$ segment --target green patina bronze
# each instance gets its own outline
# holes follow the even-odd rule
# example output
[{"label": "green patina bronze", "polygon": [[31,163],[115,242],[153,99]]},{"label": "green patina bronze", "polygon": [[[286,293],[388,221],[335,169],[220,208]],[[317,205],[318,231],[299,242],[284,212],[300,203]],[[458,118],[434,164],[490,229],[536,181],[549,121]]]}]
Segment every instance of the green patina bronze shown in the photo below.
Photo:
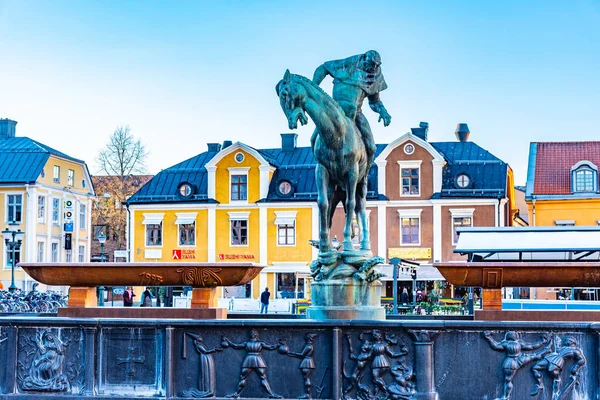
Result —
[{"label": "green patina bronze", "polygon": [[[373,283],[380,275],[373,269],[376,264],[383,262],[382,258],[372,256],[366,212],[366,202],[368,175],[373,161],[376,148],[369,124],[361,109],[366,97],[371,108],[386,127],[392,120],[379,98],[379,93],[387,87],[380,68],[381,58],[375,50],[364,54],[327,62],[317,68],[312,81],[302,76],[291,74],[288,69],[276,88],[282,109],[287,118],[289,129],[296,129],[299,121],[304,126],[308,121],[307,113],[315,124],[316,128],[311,139],[311,145],[317,163],[316,172],[320,230],[319,243],[319,257],[311,265],[311,271],[316,280],[327,280],[353,278]],[[342,247],[342,251],[332,248],[330,230],[333,216],[338,202],[343,202],[346,214]],[[355,250],[352,241],[352,221],[355,214],[361,234],[360,248]],[[318,86],[328,74],[334,78],[333,99]]]}]

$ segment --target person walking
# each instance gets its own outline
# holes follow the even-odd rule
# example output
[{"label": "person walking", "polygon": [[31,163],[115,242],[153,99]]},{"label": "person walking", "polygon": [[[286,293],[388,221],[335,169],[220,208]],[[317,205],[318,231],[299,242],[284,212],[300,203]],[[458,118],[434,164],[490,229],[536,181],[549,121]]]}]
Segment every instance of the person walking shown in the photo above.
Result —
[{"label": "person walking", "polygon": [[133,292],[132,286],[128,286],[124,292],[123,297],[123,302],[125,307],[132,307],[133,305],[133,297],[136,296]]},{"label": "person walking", "polygon": [[144,307],[152,307],[152,300],[153,296],[151,292],[147,286],[146,288],[142,295],[142,304],[139,306]]},{"label": "person walking", "polygon": [[260,313],[262,314],[264,310],[265,315],[266,314],[268,313],[268,309],[270,294],[269,289],[267,286],[264,291],[264,292],[261,293],[261,300],[260,298],[261,304],[261,308]]},{"label": "person walking", "polygon": [[405,305],[409,303],[409,297],[408,293],[407,288],[403,288],[403,290],[401,296],[401,303]]}]

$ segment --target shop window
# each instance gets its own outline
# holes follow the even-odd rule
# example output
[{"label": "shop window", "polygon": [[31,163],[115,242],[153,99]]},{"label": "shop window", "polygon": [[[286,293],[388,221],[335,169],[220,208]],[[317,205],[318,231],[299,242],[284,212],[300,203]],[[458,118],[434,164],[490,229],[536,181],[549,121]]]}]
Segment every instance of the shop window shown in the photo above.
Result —
[{"label": "shop window", "polygon": [[8,199],[7,204],[7,222],[15,222],[19,223],[22,222],[22,194],[16,195],[7,195]]},{"label": "shop window", "polygon": [[230,220],[231,228],[231,245],[237,246],[242,245],[248,245],[248,220]]},{"label": "shop window", "polygon": [[303,277],[297,277],[297,273],[277,273],[277,279],[276,298],[285,299],[296,299],[296,286],[297,288],[297,299],[303,299],[305,295],[304,287],[305,281]]},{"label": "shop window", "polygon": [[247,175],[231,175],[231,201],[247,201]]},{"label": "shop window", "polygon": [[162,246],[162,222],[158,224],[146,224],[146,246]]}]

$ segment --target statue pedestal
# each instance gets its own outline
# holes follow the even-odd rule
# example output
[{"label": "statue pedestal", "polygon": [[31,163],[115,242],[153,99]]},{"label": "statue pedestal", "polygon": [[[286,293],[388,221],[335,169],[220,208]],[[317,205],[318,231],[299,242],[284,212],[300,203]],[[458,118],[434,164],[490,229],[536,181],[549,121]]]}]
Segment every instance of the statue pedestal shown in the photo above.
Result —
[{"label": "statue pedestal", "polygon": [[307,308],[307,319],[324,320],[385,320],[385,310],[381,305],[381,282],[377,281],[370,283],[351,278],[345,278],[343,279],[338,279],[314,282],[311,284],[312,300],[312,305]]}]

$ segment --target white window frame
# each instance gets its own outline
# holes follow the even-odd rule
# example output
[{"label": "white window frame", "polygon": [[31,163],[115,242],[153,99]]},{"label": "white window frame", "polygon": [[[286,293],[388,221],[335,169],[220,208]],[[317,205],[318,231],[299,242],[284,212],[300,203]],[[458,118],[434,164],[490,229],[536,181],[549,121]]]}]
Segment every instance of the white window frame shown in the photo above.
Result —
[{"label": "white window frame", "polygon": [[37,223],[40,224],[45,224],[46,222],[46,196],[42,195],[38,195],[37,204]]},{"label": "white window frame", "polygon": [[53,182],[56,183],[60,183],[60,166],[56,165],[54,165],[53,170]]},{"label": "white window frame", "polygon": [[78,262],[85,262],[85,246],[83,245],[79,245],[78,248]]},{"label": "white window frame", "polygon": [[79,207],[79,228],[80,230],[84,230],[86,229],[87,215],[87,205],[80,202]]},{"label": "white window frame", "polygon": [[[59,262],[60,260],[60,243],[56,241],[52,241],[51,244],[51,262]],[[56,254],[53,251],[56,244]],[[56,255],[56,259],[55,260],[55,255]]]},{"label": "white window frame", "polygon": [[67,185],[73,187],[74,185],[75,177],[74,179],[75,171],[71,169],[68,169],[68,178]]},{"label": "white window frame", "polygon": [[[249,188],[249,173],[250,167],[228,167],[229,175],[229,189],[228,187],[229,195],[229,200],[230,204],[248,204],[248,198],[250,197]],[[246,200],[232,200],[232,176],[246,176]]]},{"label": "white window frame", "polygon": [[575,220],[556,220],[554,221],[556,226],[575,226]]},{"label": "white window frame", "polygon": [[[571,167],[571,187],[572,193],[598,193],[598,168],[595,164],[590,161],[586,160],[582,160],[577,163]],[[593,185],[592,190],[578,190],[576,175],[584,171],[590,171],[592,174],[592,181]]]},{"label": "white window frame", "polygon": [[[192,212],[190,213],[175,213],[176,217],[177,217],[175,223],[177,226],[177,242],[176,247],[183,247],[192,248],[196,247],[197,239],[197,226],[196,224],[197,212]],[[184,245],[180,244],[181,235],[180,229],[180,225],[188,225],[190,224],[194,224],[194,240],[193,244],[189,245]]]},{"label": "white window frame", "polygon": [[471,218],[471,227],[475,226],[474,225],[473,215],[476,208],[460,208],[458,209],[449,209],[451,216],[450,226],[451,230],[451,241],[453,246],[456,246],[457,244],[454,239],[454,218]]},{"label": "white window frame", "polygon": [[[250,227],[249,220],[250,212],[228,212],[229,218],[229,247],[249,247],[250,241]],[[245,220],[247,224],[247,244],[233,244],[232,231],[232,221],[242,221]]]},{"label": "white window frame", "polygon": [[[2,270],[10,270],[12,269],[8,262],[12,262],[12,256],[13,250],[12,250],[7,246],[3,246],[4,248],[5,260]],[[15,266],[15,270],[19,270],[22,268],[18,267],[18,262],[22,261],[22,254],[23,246],[21,246],[18,250],[14,250],[20,255],[16,258],[18,259]]]},{"label": "white window frame", "polygon": [[[297,211],[275,211],[275,219],[274,224],[277,226],[276,231],[276,247],[296,247],[297,243],[297,227],[296,223],[297,217]],[[281,226],[289,226],[289,225],[293,226],[294,240],[294,244],[280,244],[279,239],[279,230]],[[287,233],[286,235],[286,241],[287,239]]]},{"label": "white window frame", "polygon": [[[12,220],[9,219],[10,211],[10,206],[9,202],[10,196],[20,196],[21,200],[20,206],[21,208],[21,216],[20,220],[15,220],[14,222],[21,223],[23,222],[24,213],[23,194],[24,193],[6,193],[5,202],[6,205],[5,210],[5,223],[13,222]],[[16,208],[16,204],[12,206]]]},{"label": "white window frame", "polygon": [[[60,224],[60,217],[61,203],[61,199],[59,198],[54,198],[53,196],[52,201],[52,225],[59,226]],[[55,211],[56,209],[56,213],[57,219],[53,218],[55,217]],[[54,206],[58,205],[58,207]]]},{"label": "white window frame", "polygon": [[[422,240],[422,220],[421,216],[422,212],[422,209],[398,209],[397,212],[399,216],[399,242],[401,247],[405,246],[406,247],[416,247],[421,246]],[[418,218],[419,222],[418,243],[402,243],[402,218]]]},{"label": "white window frame", "polygon": [[164,229],[163,222],[165,213],[143,213],[144,220],[142,222],[143,225],[160,225],[161,233],[161,245],[148,245],[147,230],[145,226],[144,233],[144,246],[148,247],[153,249],[162,248],[164,244]]},{"label": "white window frame", "polygon": [[36,262],[44,262],[45,256],[45,242],[43,241],[38,241],[37,243],[37,247]]},{"label": "white window frame", "polygon": [[[421,168],[422,160],[398,160],[397,162],[399,166],[399,195],[402,197],[420,197],[422,193],[422,185]],[[418,187],[418,194],[403,194],[402,191],[402,169],[418,169],[418,178],[419,182]]]}]

